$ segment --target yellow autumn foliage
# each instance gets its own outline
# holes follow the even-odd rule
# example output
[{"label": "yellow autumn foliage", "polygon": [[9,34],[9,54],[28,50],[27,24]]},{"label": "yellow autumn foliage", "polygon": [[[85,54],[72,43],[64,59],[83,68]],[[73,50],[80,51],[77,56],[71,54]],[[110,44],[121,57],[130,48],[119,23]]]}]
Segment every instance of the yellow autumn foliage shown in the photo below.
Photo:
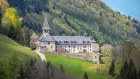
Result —
[{"label": "yellow autumn foliage", "polygon": [[4,18],[5,16],[10,22],[13,27],[16,28],[20,27],[22,22],[22,18],[19,17],[18,14],[17,10],[13,8],[7,8],[5,14]]}]

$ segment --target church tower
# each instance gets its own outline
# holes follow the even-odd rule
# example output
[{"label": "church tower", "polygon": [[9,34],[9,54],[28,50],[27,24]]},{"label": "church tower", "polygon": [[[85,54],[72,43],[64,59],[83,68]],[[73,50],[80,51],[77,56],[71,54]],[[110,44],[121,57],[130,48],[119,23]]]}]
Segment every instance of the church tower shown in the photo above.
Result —
[{"label": "church tower", "polygon": [[45,18],[44,24],[42,29],[43,33],[43,35],[48,33],[49,34],[50,29],[47,18]]}]

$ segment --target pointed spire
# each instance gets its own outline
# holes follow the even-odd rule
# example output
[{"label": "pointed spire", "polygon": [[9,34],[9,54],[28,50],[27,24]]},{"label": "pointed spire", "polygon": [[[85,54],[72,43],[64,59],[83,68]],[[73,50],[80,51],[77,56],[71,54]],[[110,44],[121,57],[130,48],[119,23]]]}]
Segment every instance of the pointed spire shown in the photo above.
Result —
[{"label": "pointed spire", "polygon": [[46,16],[45,19],[44,24],[42,30],[50,30],[50,29],[47,18]]}]

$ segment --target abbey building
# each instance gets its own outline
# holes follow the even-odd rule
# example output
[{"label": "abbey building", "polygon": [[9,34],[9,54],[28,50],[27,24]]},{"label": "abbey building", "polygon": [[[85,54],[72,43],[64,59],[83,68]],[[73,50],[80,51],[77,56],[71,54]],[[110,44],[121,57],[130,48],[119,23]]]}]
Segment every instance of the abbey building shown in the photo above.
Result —
[{"label": "abbey building", "polygon": [[41,37],[39,38],[35,33],[31,36],[30,41],[30,47],[33,49],[35,49],[42,53],[52,53],[56,52],[61,53],[78,54],[86,54],[88,53],[94,55],[93,58],[95,63],[98,63],[99,61],[99,46],[94,39],[89,38],[91,37],[83,36],[51,36],[49,32],[50,32],[50,28],[46,17],[44,23],[44,24],[42,29],[43,33]]}]

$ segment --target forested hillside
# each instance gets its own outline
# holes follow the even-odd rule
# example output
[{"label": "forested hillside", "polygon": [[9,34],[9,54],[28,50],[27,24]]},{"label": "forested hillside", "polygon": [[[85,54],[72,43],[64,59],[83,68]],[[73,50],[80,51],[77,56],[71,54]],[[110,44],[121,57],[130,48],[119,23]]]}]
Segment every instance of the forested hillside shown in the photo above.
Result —
[{"label": "forested hillside", "polygon": [[127,39],[131,40],[137,44],[139,44],[138,39],[139,39],[140,27],[140,23],[134,19],[133,19],[130,17],[126,17],[126,16],[114,11],[107,7],[104,3],[99,0],[8,0],[9,3],[11,7],[16,7],[20,14],[24,19],[24,21],[23,25],[24,25],[40,33],[41,32],[41,28],[45,17],[47,15],[51,29],[52,36],[53,35],[83,35],[84,31],[86,30],[89,35],[90,36],[94,37],[99,43],[104,44],[102,43],[107,43],[116,44],[121,42]]}]

